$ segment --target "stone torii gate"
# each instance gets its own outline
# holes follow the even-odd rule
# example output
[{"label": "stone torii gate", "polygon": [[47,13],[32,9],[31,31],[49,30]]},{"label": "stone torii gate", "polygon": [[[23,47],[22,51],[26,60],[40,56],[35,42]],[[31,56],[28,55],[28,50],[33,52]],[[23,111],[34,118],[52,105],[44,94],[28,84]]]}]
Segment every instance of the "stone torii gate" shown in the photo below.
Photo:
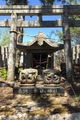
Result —
[{"label": "stone torii gate", "polygon": [[[8,68],[8,77],[7,79],[11,81],[14,81],[15,73],[15,61],[16,45],[16,41],[18,32],[17,29],[18,27],[25,28],[29,27],[34,28],[39,27],[62,27],[63,31],[64,48],[65,53],[66,67],[66,71],[67,79],[69,82],[72,81],[73,77],[72,57],[71,45],[70,38],[70,32],[69,27],[80,27],[80,20],[77,20],[69,19],[69,16],[74,15],[79,15],[80,13],[80,6],[76,5],[65,6],[61,6],[57,5],[58,6],[29,6],[19,5],[15,5],[13,6],[0,6],[0,15],[11,15],[12,17],[9,21],[8,19],[1,21],[0,19],[0,27],[9,27],[11,28],[10,33],[11,34],[10,41],[9,51]],[[53,21],[43,21],[42,16],[43,16],[47,15],[61,15],[62,19],[61,21],[60,19]],[[18,20],[16,17],[20,15],[29,16],[37,16],[37,20],[33,21],[25,21],[21,19]]]}]

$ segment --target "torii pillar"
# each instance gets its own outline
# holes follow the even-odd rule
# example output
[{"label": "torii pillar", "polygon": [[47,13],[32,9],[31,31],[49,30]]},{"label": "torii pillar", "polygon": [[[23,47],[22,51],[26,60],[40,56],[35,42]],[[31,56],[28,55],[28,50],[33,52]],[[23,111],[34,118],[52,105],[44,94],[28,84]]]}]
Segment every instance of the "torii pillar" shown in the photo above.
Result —
[{"label": "torii pillar", "polygon": [[73,72],[72,59],[72,53],[71,44],[70,35],[70,31],[68,21],[68,16],[67,9],[65,9],[63,15],[62,14],[63,26],[63,33],[64,47],[65,60],[66,64],[66,77],[68,82],[72,82],[73,80]]},{"label": "torii pillar", "polygon": [[17,26],[17,16],[14,12],[12,15],[12,20],[11,18],[12,22],[11,20],[11,26],[10,37],[10,41],[9,52],[8,65],[8,73],[7,80],[12,81],[14,81],[15,77],[15,69],[16,55],[16,50],[17,36],[17,32],[16,34]]}]

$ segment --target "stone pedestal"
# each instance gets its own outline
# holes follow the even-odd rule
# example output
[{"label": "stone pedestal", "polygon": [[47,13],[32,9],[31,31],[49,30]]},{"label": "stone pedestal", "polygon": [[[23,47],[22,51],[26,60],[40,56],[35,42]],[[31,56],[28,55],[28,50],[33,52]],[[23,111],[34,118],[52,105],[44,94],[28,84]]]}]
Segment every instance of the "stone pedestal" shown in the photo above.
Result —
[{"label": "stone pedestal", "polygon": [[13,90],[15,95],[16,94],[26,94],[24,95],[29,94],[49,94],[60,95],[64,95],[64,88],[62,86],[56,87],[46,87],[36,86],[38,87],[32,86],[28,86],[30,87],[15,87]]}]

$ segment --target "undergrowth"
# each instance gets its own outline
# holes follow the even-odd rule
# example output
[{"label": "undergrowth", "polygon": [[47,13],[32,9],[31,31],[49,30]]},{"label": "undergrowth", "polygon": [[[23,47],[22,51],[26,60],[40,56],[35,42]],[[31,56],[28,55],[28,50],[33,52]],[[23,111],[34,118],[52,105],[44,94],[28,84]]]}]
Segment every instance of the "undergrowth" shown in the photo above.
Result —
[{"label": "undergrowth", "polygon": [[7,72],[6,68],[0,68],[0,77],[3,78],[7,78]]},{"label": "undergrowth", "polygon": [[75,97],[75,101],[79,103],[80,105],[80,95],[78,95]]}]

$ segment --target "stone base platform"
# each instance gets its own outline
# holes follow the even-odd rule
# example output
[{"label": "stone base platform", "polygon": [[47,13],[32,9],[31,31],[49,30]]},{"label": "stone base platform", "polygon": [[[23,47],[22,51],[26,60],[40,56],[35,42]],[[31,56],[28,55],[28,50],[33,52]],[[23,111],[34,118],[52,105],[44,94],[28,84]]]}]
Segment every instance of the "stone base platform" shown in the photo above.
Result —
[{"label": "stone base platform", "polygon": [[13,90],[14,94],[51,94],[60,95],[64,95],[64,88],[61,86],[57,87],[53,87],[49,86],[48,88],[48,86],[44,87],[38,87],[40,86],[36,87],[34,86],[30,86],[28,87],[14,87]]}]

